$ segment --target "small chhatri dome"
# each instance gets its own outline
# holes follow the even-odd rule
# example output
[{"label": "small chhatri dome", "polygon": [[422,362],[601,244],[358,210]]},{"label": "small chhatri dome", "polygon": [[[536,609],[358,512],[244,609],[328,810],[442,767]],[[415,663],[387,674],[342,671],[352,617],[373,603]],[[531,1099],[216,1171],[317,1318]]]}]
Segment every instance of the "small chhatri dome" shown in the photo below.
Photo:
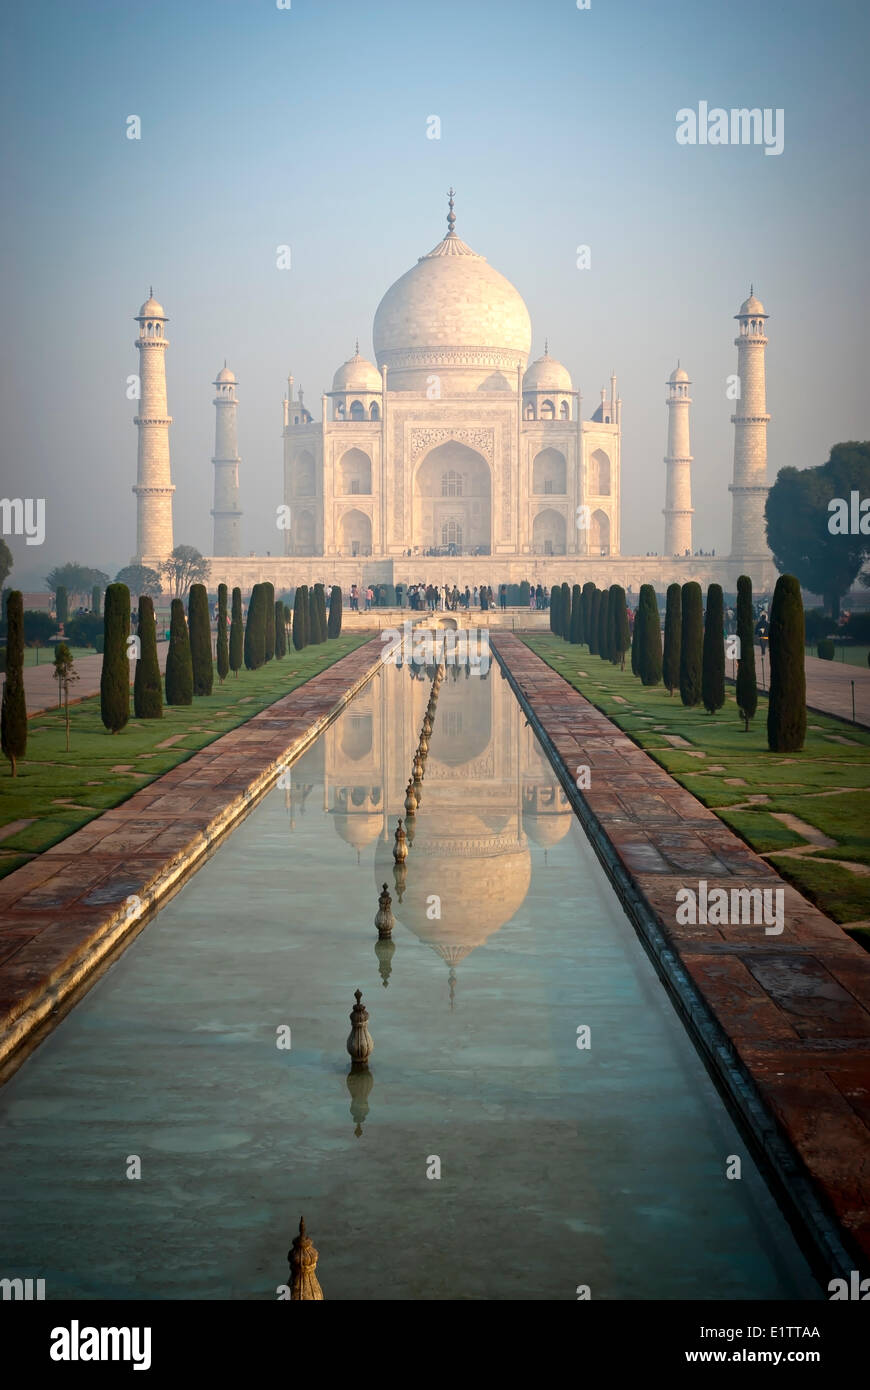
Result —
[{"label": "small chhatri dome", "polygon": [[228,383],[236,383],[236,378],[234,372],[227,367],[225,362],[224,367],[220,370],[216,377],[215,384]]},{"label": "small chhatri dome", "polygon": [[680,383],[683,382],[688,383],[690,379],[688,373],[680,366],[679,361],[677,366],[671,374],[668,380],[670,384]]},{"label": "small chhatri dome", "polygon": [[333,391],[355,391],[365,393],[380,392],[382,388],[382,377],[375,365],[360,355],[357,340],[355,354],[336,371],[333,381]]},{"label": "small chhatri dome", "polygon": [[762,303],[754,294],[754,288],[751,284],[749,297],[744,301],[737,316],[734,317],[753,316],[767,317]]},{"label": "small chhatri dome", "polygon": [[149,287],[149,296],[142,305],[136,317],[138,319],[147,318],[168,320],[162,305],[153,297],[153,292],[151,287]]},{"label": "small chhatri dome", "polygon": [[560,393],[573,391],[572,380],[568,371],[559,361],[549,355],[548,344],[546,342],[544,355],[533,362],[523,376],[523,391],[545,391]]}]

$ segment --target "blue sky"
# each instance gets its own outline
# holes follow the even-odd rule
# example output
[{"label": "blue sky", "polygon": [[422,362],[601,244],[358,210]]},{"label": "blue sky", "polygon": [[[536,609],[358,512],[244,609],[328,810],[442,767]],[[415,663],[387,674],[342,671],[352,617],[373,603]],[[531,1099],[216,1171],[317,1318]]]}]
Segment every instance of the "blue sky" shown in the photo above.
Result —
[{"label": "blue sky", "polygon": [[[136,369],[134,316],[151,283],[170,316],[168,370],[176,539],[210,550],[214,414],[211,382],[225,357],[238,374],[244,550],[275,550],[274,512],[281,499],[281,395],[291,370],[314,408],[357,337],[369,356],[373,314],[385,289],[443,236],[447,186],[457,187],[457,232],[516,284],[530,308],[535,356],[544,344],[569,367],[590,411],[613,368],[624,400],[623,551],[661,550],[666,431],[665,380],[679,356],[692,376],[695,544],[727,550],[732,433],[725,378],[736,369],[733,317],[752,280],[769,314],[768,386],[770,470],[821,463],[836,440],[870,437],[868,406],[868,13],[859,3],[755,0],[668,6],[634,0],[593,0],[587,12],[570,0],[441,0],[440,4],[294,0],[288,11],[264,0],[140,4],[48,3],[8,12],[2,40],[3,168],[3,494],[46,497],[47,536],[40,552],[13,540],[19,584],[72,557],[114,572],[134,550],[136,441],[125,378]],[[760,147],[680,147],[675,140],[677,110],[715,105],[784,108],[785,151],[773,158]],[[276,270],[275,247],[292,246],[292,270]],[[576,269],[576,246],[591,246],[591,270]],[[124,136],[130,114],[142,117],[142,140]],[[426,139],[427,116],[441,116],[441,140]]]}]

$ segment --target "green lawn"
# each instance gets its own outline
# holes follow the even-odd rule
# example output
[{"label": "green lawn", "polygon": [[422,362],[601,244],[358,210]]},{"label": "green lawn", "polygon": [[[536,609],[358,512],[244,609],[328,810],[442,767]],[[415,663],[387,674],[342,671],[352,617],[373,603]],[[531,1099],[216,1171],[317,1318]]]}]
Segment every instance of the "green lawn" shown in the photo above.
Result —
[{"label": "green lawn", "polygon": [[[54,663],[54,646],[40,648],[24,647],[24,667],[38,666],[52,667]],[[71,653],[74,660],[87,656],[93,656],[97,654],[94,648],[71,647]]]},{"label": "green lawn", "polygon": [[[237,678],[229,676],[222,686],[216,680],[213,695],[196,699],[189,707],[165,707],[161,720],[131,722],[117,735],[108,734],[101,722],[99,697],[92,697],[70,707],[70,752],[66,753],[63,712],[36,715],[28,724],[28,750],[13,780],[5,757],[0,764],[0,828],[18,820],[32,821],[0,841],[0,878],[88,822],[103,811],[119,803],[226,732],[244,722],[370,639],[372,633],[358,632],[303,649],[253,672],[242,670]],[[177,737],[170,747],[158,746]]]},{"label": "green lawn", "polygon": [[[677,694],[670,698],[662,686],[644,688],[627,667],[624,671],[550,634],[525,634],[522,640],[556,670],[759,853],[769,855],[777,870],[837,922],[848,923],[870,919],[870,877],[851,870],[838,860],[870,866],[870,734],[836,718],[810,713],[804,750],[787,756],[769,753],[766,738],[767,701],[763,695],[748,733],[744,733],[731,687],[727,690],[725,707],[712,717],[702,707],[684,708]],[[775,818],[774,813],[788,813],[837,842],[834,848],[815,847],[800,857],[782,856],[781,851],[811,843],[805,836]],[[690,747],[672,747],[667,735],[683,738]],[[866,945],[867,932],[854,933]]]},{"label": "green lawn", "polygon": [[[866,645],[835,643],[835,654],[834,659],[837,663],[855,665],[866,668],[868,664],[868,652],[870,652],[870,646]],[[808,645],[805,649],[807,656],[817,657],[816,645]]]}]

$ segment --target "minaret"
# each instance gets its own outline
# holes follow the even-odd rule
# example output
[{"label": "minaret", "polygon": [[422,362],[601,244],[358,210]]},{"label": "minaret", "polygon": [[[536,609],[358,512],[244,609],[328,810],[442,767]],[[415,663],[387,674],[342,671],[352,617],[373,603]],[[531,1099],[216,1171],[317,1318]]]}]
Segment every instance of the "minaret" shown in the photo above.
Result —
[{"label": "minaret", "polygon": [[136,561],[154,567],[169,556],[173,548],[172,497],[175,488],[171,485],[169,431],[172,420],[167,411],[165,364],[164,352],[169,343],[165,335],[166,314],[149,289],[149,297],[135,317],[141,328],[135,344],[139,351],[140,402],[138,415],[133,418],[138,430],[138,454],[137,483],[133,490],[137,497],[137,534]]},{"label": "minaret", "polygon": [[735,426],[733,480],[729,489],[732,494],[732,530],[731,557],[735,559],[769,558],[764,513],[767,492],[767,453],[766,430],[770,416],[766,412],[765,369],[765,350],[768,340],[765,334],[766,312],[750,286],[750,297],[743,303],[736,317],[739,323],[739,336],[734,340],[738,350],[738,375],[740,394],[737,412],[730,417]]},{"label": "minaret", "polygon": [[214,465],[214,505],[211,513],[214,519],[213,555],[218,556],[238,556],[240,552],[240,518],[242,514],[239,507],[239,459],[237,445],[237,379],[225,362],[213,384],[216,388],[214,403],[216,410],[215,454],[212,461]]},{"label": "minaret", "polygon": [[667,382],[668,430],[668,450],[664,460],[666,466],[665,529],[663,556],[667,558],[677,555],[692,554],[691,464],[689,419],[691,400],[689,393],[690,381],[688,374],[678,363]]}]

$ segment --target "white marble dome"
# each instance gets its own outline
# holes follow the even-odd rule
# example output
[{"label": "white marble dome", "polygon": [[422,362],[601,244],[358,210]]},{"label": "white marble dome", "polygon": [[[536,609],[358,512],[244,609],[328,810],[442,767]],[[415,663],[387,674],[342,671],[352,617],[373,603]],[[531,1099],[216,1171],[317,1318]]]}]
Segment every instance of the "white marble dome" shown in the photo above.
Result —
[{"label": "white marble dome", "polygon": [[524,300],[512,284],[455,234],[451,226],[446,237],[387,290],[375,314],[373,334],[377,363],[390,369],[389,384],[395,389],[425,389],[427,376],[444,373],[449,390],[516,389],[517,368],[525,368],[531,344],[531,322]]},{"label": "white marble dome", "polygon": [[136,319],[146,318],[167,320],[167,316],[161,304],[151,294],[149,297],[142,305]]},{"label": "white marble dome", "polygon": [[340,366],[334,375],[332,390],[338,392],[354,392],[365,393],[380,392],[382,387],[381,375],[375,365],[360,355],[358,348],[355,355]]},{"label": "white marble dome", "polygon": [[523,390],[528,392],[545,391],[559,394],[573,391],[572,379],[566,367],[545,350],[544,355],[531,364],[523,377]]}]

